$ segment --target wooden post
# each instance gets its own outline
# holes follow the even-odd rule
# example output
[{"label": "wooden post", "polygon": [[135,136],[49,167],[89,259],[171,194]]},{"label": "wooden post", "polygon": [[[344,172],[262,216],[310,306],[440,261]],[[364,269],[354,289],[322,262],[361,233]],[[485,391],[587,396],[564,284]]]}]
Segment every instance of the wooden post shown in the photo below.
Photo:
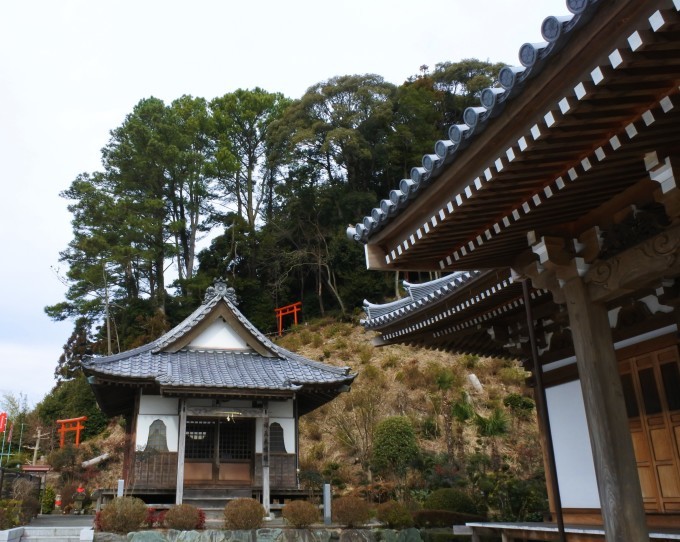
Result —
[{"label": "wooden post", "polygon": [[536,402],[539,423],[547,466],[546,479],[548,483],[549,495],[554,505],[560,542],[567,542],[564,528],[563,513],[553,443],[551,426],[547,406],[547,401],[543,377],[543,369],[540,361],[535,333],[533,313],[528,280],[522,280],[523,296],[527,321],[527,330],[529,335],[532,357],[533,372],[535,380]]},{"label": "wooden post", "polygon": [[263,407],[263,428],[262,451],[262,482],[263,486],[262,497],[266,517],[270,517],[270,487],[269,444],[269,428],[268,405],[266,401]]},{"label": "wooden post", "polygon": [[615,351],[606,307],[602,304],[592,302],[582,278],[577,275],[567,279],[563,287],[566,300],[583,396],[605,529],[606,541],[649,541],[640,486]]},{"label": "wooden post", "polygon": [[182,504],[183,496],[184,471],[185,451],[187,414],[186,407],[186,399],[180,399],[179,433],[178,438],[177,471],[176,494],[176,505]]}]

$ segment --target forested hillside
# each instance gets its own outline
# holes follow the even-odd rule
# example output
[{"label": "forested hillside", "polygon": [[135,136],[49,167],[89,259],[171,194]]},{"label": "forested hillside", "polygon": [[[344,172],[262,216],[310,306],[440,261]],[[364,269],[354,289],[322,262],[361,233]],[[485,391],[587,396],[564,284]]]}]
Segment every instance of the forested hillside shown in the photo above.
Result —
[{"label": "forested hillside", "polygon": [[[540,519],[547,506],[535,406],[525,385],[526,372],[516,362],[418,349],[399,345],[376,348],[370,343],[374,334],[355,324],[328,317],[306,322],[287,333],[276,342],[309,358],[340,366],[350,366],[358,375],[350,391],[300,419],[300,482],[304,488],[318,491],[323,481],[333,483],[336,496],[347,492],[375,503],[397,498],[418,509],[437,488],[457,487],[473,500],[476,511],[498,519],[511,520]],[[35,435],[38,427],[49,435],[55,419],[88,415],[85,443],[78,450],[69,447],[59,450],[55,439],[42,442],[41,449],[47,460],[58,472],[49,482],[56,494],[71,495],[79,482],[90,490],[114,487],[122,472],[123,453],[126,443],[121,419],[106,420],[98,410],[89,387],[82,375],[58,386],[30,413],[12,418],[26,421],[25,435]],[[108,453],[106,461],[82,468],[82,462]],[[27,453],[14,455],[13,462],[27,462],[30,458]]]},{"label": "forested hillside", "polygon": [[376,302],[399,296],[397,276],[366,271],[362,247],[346,238],[345,228],[360,219],[395,187],[459,118],[483,88],[492,85],[500,66],[475,60],[442,63],[396,86],[375,75],[341,76],[313,85],[298,101],[263,89],[237,90],[212,100],[184,95],[168,104],[151,96],[140,101],[102,148],[102,170],[80,174],[63,193],[73,217],[73,239],[61,253],[60,274],[68,288],[65,299],[45,308],[54,320],[70,319],[74,325],[55,370],[60,382],[32,413],[24,412],[28,426],[49,428],[54,419],[88,415],[87,443],[79,454],[110,452],[109,467],[83,472],[76,467],[82,458],[54,456],[51,461],[64,463],[65,483],[82,476],[92,485],[106,485],[117,476],[123,443],[120,429],[101,415],[79,367],[83,356],[117,353],[151,341],[195,310],[213,279],[224,276],[236,292],[241,310],[262,332],[274,331],[274,307],[303,301],[302,324],[279,340],[283,346],[313,359],[351,367],[359,373],[351,392],[307,416],[301,424],[301,481],[310,488],[327,479],[341,490],[357,492],[374,501],[396,497],[416,503],[438,487],[463,486],[479,508],[502,518],[525,519],[546,508],[533,401],[524,394],[525,371],[512,362],[392,346],[378,349],[370,345],[371,335],[357,325],[363,297]]},{"label": "forested hillside", "polygon": [[458,119],[466,107],[477,103],[477,93],[493,83],[500,65],[474,60],[438,64],[430,74],[424,65],[420,73],[397,87],[376,75],[340,76],[311,86],[298,101],[262,89],[238,90],[210,100],[185,95],[167,104],[154,97],[142,99],[111,136],[102,150],[102,170],[80,174],[63,193],[73,217],[73,239],[61,253],[60,275],[68,288],[65,300],[46,307],[47,314],[56,320],[71,319],[75,324],[56,373],[62,378],[70,378],[82,355],[114,353],[148,342],[182,319],[199,304],[205,289],[217,277],[224,276],[236,290],[242,310],[263,332],[273,330],[274,307],[302,300],[306,319],[329,314],[345,317],[355,312],[365,296],[377,301],[395,294],[395,277],[366,271],[361,247],[345,237],[346,226],[359,220],[397,185]]}]

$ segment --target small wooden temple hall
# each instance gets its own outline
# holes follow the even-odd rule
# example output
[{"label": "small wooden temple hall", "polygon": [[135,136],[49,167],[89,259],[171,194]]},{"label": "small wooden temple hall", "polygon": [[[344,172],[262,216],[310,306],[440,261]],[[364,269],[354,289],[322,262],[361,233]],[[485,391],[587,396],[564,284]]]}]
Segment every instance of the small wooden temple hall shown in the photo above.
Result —
[{"label": "small wooden temple hall", "polygon": [[346,367],[336,367],[310,360],[275,345],[253,326],[236,307],[235,291],[219,278],[207,291],[203,304],[179,325],[151,343],[123,353],[89,360],[83,367],[101,408],[108,416],[124,415],[130,444],[126,452],[123,476],[126,494],[138,496],[151,503],[189,503],[205,508],[219,510],[233,497],[250,497],[260,499],[268,514],[273,501],[302,495],[298,478],[298,422],[300,417],[348,390],[356,375]]}]

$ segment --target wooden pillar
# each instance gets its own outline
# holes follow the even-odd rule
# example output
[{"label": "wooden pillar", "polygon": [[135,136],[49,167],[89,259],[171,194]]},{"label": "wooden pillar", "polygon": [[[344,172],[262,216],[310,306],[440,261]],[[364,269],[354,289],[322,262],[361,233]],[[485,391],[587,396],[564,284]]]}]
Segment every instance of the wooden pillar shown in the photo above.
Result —
[{"label": "wooden pillar", "polygon": [[649,540],[640,486],[613,341],[606,307],[599,303],[593,303],[581,276],[573,276],[564,283],[563,290],[566,300],[582,389],[604,523],[606,540],[638,542]]},{"label": "wooden pillar", "polygon": [[269,443],[269,428],[268,405],[266,401],[263,407],[263,419],[262,456],[262,482],[263,486],[262,497],[262,503],[265,510],[265,515],[269,518],[270,512],[270,475],[269,452],[270,448]]},{"label": "wooden pillar", "polygon": [[180,407],[179,420],[177,466],[176,497],[176,504],[182,504],[183,498],[184,472],[185,451],[187,414],[186,407],[186,399],[180,399],[179,405]]}]

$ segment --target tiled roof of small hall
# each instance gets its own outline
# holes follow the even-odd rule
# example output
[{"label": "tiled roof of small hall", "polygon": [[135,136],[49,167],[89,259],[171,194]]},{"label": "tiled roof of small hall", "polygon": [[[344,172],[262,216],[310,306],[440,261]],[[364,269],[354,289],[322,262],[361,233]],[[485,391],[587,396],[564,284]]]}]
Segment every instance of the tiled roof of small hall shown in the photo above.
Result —
[{"label": "tiled roof of small hall", "polygon": [[[311,360],[276,345],[257,329],[236,307],[227,295],[218,294],[208,299],[186,319],[162,336],[146,345],[110,356],[89,359],[83,365],[86,372],[119,378],[148,379],[167,386],[212,387],[228,387],[254,389],[293,389],[304,384],[326,384],[351,382],[356,375],[351,373],[349,367],[336,367]],[[239,351],[200,349],[183,349],[177,352],[164,352],[163,349],[185,335],[221,302],[226,303],[233,314],[274,357],[266,357],[251,351]]]},{"label": "tiled roof of small hall", "polygon": [[507,102],[521,93],[527,81],[536,76],[549,61],[550,57],[556,54],[570,38],[574,30],[586,23],[603,0],[566,0],[566,6],[570,14],[563,16],[549,16],[541,24],[541,34],[545,41],[538,43],[526,43],[519,48],[520,66],[505,67],[501,69],[498,79],[499,87],[486,88],[480,95],[481,106],[467,108],[462,115],[464,123],[450,126],[448,130],[448,139],[436,141],[433,154],[424,155],[421,166],[412,168],[410,178],[402,179],[396,189],[391,190],[388,198],[381,200],[379,207],[374,208],[370,215],[364,217],[362,222],[347,228],[347,237],[361,243],[366,243],[370,237],[385,227],[392,219],[409,206],[410,202],[435,181],[448,165],[455,161],[458,155],[473,143],[475,135],[481,133],[492,120],[501,114]]},{"label": "tiled roof of small hall", "polygon": [[460,287],[481,274],[481,271],[461,272],[456,272],[428,282],[419,284],[412,284],[403,280],[403,285],[407,292],[407,296],[399,300],[383,304],[374,304],[364,300],[364,308],[368,318],[361,320],[361,324],[368,328],[380,326],[407,314],[413,313],[457,291]]}]

